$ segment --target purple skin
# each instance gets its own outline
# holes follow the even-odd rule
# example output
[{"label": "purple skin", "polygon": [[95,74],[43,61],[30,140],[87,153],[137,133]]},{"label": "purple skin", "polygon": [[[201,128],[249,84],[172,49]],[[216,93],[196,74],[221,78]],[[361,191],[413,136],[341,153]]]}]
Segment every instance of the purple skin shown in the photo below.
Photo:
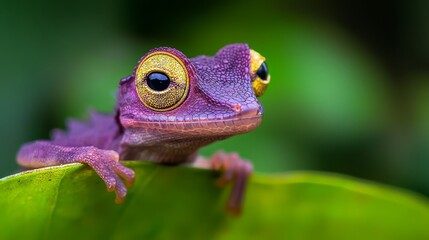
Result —
[{"label": "purple skin", "polygon": [[238,215],[241,210],[245,187],[252,170],[252,164],[243,160],[236,154],[217,153],[208,160],[198,156],[198,149],[212,142],[251,131],[261,123],[262,108],[254,93],[250,72],[250,54],[248,44],[233,44],[224,47],[214,57],[202,56],[189,59],[180,52],[171,48],[160,48],[149,51],[140,61],[148,54],[161,50],[174,54],[183,62],[188,71],[190,84],[189,93],[185,101],[178,107],[170,111],[160,112],[149,109],[140,101],[135,88],[134,74],[122,79],[120,83],[119,98],[115,115],[108,115],[92,112],[90,122],[80,122],[73,120],[67,121],[68,131],[54,130],[51,141],[37,141],[23,145],[18,153],[17,160],[19,164],[26,167],[35,168],[79,162],[87,164],[95,170],[105,183],[109,191],[115,191],[117,203],[124,202],[128,187],[132,185],[135,175],[132,170],[123,166],[119,161],[127,159],[138,160],[147,160],[163,164],[178,164],[191,163],[195,166],[212,169],[223,172],[218,180],[219,185],[233,184],[232,191],[226,206],[227,211]]}]

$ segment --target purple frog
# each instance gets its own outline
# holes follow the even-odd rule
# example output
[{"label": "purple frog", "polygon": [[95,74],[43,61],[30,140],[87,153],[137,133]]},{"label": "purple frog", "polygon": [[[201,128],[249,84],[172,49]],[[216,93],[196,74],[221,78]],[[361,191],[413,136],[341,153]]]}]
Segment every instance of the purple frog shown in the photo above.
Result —
[{"label": "purple frog", "polygon": [[134,70],[133,74],[120,81],[118,102],[114,114],[109,115],[92,112],[89,122],[82,122],[71,120],[67,122],[68,131],[55,130],[50,141],[40,140],[23,145],[18,153],[17,160],[20,165],[31,168],[37,168],[78,162],[87,164],[100,176],[107,186],[108,191],[115,191],[117,203],[124,202],[127,192],[127,187],[131,186],[135,177],[133,170],[123,166],[119,160],[146,160],[162,164],[190,164],[194,166],[216,170],[222,173],[218,181],[221,186],[232,184],[232,190],[226,206],[227,211],[236,214],[240,214],[246,185],[252,170],[252,164],[243,160],[235,153],[229,154],[218,152],[208,159],[198,156],[198,149],[210,143],[253,130],[261,123],[262,108],[257,98],[263,94],[270,80],[264,57],[244,44],[233,44],[223,47],[214,57],[200,56],[190,59],[176,49],[164,47],[151,50],[141,58]]}]

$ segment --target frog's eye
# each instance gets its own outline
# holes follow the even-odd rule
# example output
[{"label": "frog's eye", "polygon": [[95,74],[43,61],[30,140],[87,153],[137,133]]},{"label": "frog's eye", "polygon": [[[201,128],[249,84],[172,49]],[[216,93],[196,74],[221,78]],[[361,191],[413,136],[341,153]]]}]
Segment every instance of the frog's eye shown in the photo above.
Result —
[{"label": "frog's eye", "polygon": [[135,80],[136,90],[141,101],[146,107],[156,111],[167,111],[177,108],[187,97],[189,90],[189,78],[187,70],[183,62],[177,57],[171,53],[163,51],[159,51],[150,54],[143,59],[138,66],[135,72]]},{"label": "frog's eye", "polygon": [[255,95],[258,97],[263,95],[270,81],[270,76],[268,72],[267,64],[265,62],[265,58],[255,51],[251,49],[250,52],[250,72],[252,81],[252,85]]}]

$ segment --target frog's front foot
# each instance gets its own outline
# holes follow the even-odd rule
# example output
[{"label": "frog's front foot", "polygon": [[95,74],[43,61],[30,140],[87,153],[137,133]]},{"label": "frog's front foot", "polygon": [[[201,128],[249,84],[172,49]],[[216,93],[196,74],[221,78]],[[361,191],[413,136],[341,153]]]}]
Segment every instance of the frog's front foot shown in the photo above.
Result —
[{"label": "frog's front foot", "polygon": [[225,186],[228,184],[233,184],[231,192],[227,203],[225,207],[227,211],[235,215],[239,215],[241,212],[246,186],[253,169],[252,163],[241,159],[238,154],[234,153],[228,154],[222,152],[218,152],[213,155],[209,161],[210,168],[219,171],[221,171],[221,175],[217,181],[217,184],[221,186]]},{"label": "frog's front foot", "polygon": [[[119,156],[117,152],[109,150],[101,150],[93,147],[89,147],[89,151],[85,151],[81,158],[80,162],[88,164],[102,179],[105,183],[109,192],[115,191],[116,196],[115,203],[122,203],[125,199],[127,192],[127,187],[129,187],[133,184],[135,176],[134,171],[122,165],[119,161]],[[125,184],[122,181],[120,177],[124,178]]]}]

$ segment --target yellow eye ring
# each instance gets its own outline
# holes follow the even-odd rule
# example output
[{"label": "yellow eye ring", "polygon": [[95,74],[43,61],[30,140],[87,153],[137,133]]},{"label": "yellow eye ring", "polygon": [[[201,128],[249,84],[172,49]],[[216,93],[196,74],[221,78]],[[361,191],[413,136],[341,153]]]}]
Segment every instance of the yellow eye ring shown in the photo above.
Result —
[{"label": "yellow eye ring", "polygon": [[[268,74],[268,70],[266,65],[265,62],[265,58],[255,51],[251,49],[250,50],[250,72],[252,81],[252,85],[255,95],[258,97],[263,95],[270,81],[270,75]],[[263,75],[264,80],[259,76],[258,71],[260,70],[264,70]]]},{"label": "yellow eye ring", "polygon": [[[140,100],[145,106],[155,111],[168,111],[176,108],[183,103],[187,96],[189,91],[189,77],[188,72],[183,62],[178,57],[171,53],[164,51],[157,51],[148,55],[141,61],[136,70],[135,75],[135,87]],[[164,76],[163,80],[168,79],[168,83],[163,85],[162,89],[153,89],[153,84],[151,84],[149,77],[155,74],[159,76]]]}]

